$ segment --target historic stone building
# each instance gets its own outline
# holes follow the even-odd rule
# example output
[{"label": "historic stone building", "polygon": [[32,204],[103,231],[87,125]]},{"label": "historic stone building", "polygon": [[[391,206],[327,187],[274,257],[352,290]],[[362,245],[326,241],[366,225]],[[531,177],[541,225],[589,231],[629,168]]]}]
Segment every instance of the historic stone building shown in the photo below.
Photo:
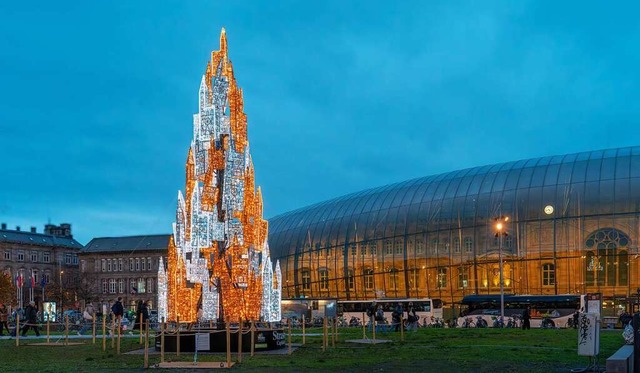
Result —
[{"label": "historic stone building", "polygon": [[[50,224],[45,225],[44,232],[38,233],[36,227],[32,227],[27,232],[18,227],[9,230],[6,223],[1,223],[0,228],[0,270],[9,275],[18,286],[21,293],[23,303],[28,302],[32,296],[39,305],[42,301],[43,286],[46,288],[54,284],[63,288],[71,288],[77,282],[78,262],[78,254],[84,246],[74,239],[71,232],[71,225],[64,223],[58,226]],[[61,299],[44,299],[58,302]],[[64,302],[76,301],[70,298]]]},{"label": "historic stone building", "polygon": [[80,253],[80,267],[81,275],[95,285],[92,289],[92,298],[94,302],[107,305],[111,303],[118,297],[122,297],[125,308],[135,310],[136,305],[139,300],[148,301],[151,309],[157,308],[157,276],[160,257],[166,258],[169,241],[169,235],[143,235],[139,236],[93,238]]}]

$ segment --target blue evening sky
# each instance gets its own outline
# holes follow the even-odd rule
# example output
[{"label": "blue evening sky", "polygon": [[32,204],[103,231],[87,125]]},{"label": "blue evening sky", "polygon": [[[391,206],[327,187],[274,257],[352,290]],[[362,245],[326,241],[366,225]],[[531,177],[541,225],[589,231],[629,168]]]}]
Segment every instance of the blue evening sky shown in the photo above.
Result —
[{"label": "blue evening sky", "polygon": [[94,237],[171,232],[178,189],[184,189],[184,166],[191,135],[192,114],[196,111],[198,86],[211,50],[218,48],[220,28],[225,27],[237,79],[244,92],[250,143],[258,183],[263,189],[266,218],[320,201],[371,187],[458,169],[525,158],[640,144],[640,131],[640,28],[638,3],[566,1],[399,1],[238,1],[146,1],[10,1],[0,2],[0,222],[26,229],[36,225],[39,232],[47,221],[72,223],[75,237],[84,244]]}]

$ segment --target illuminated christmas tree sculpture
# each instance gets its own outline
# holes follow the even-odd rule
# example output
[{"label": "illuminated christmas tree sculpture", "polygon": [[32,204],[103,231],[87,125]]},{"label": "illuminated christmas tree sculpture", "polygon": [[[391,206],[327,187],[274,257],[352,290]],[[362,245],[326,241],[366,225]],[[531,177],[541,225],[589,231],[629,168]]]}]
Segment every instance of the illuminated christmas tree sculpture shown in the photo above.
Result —
[{"label": "illuminated christmas tree sculpture", "polygon": [[159,315],[167,320],[195,321],[199,317],[207,321],[222,318],[226,321],[257,320],[280,321],[281,279],[279,261],[273,269],[267,242],[268,224],[263,218],[263,204],[260,189],[255,188],[254,172],[247,135],[247,118],[243,110],[242,90],[237,86],[231,62],[228,57],[226,35],[223,28],[220,39],[220,50],[212,52],[199,89],[199,111],[193,117],[193,139],[187,155],[186,170],[186,196],[178,191],[178,203],[172,237],[169,242],[166,271],[162,264],[158,272]]}]

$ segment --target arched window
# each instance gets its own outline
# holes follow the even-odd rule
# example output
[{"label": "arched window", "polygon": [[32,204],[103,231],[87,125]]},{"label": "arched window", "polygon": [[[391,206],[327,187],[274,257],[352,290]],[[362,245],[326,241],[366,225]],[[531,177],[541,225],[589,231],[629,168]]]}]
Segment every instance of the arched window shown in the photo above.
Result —
[{"label": "arched window", "polygon": [[542,267],[542,285],[545,286],[554,286],[555,284],[555,268],[553,264],[549,263],[545,263]]},{"label": "arched window", "polygon": [[626,233],[614,228],[602,228],[589,235],[585,242],[586,249],[585,274],[586,286],[600,285],[605,286],[623,286],[628,284],[628,252],[620,249],[627,247],[630,243],[630,238]]}]

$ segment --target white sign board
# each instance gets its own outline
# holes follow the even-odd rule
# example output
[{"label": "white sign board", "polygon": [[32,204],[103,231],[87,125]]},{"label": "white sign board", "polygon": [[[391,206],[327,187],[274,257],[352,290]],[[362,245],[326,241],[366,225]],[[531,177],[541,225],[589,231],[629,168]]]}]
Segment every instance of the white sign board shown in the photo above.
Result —
[{"label": "white sign board", "polygon": [[588,313],[595,314],[599,319],[600,315],[600,300],[598,299],[596,300],[588,300],[587,305],[587,309]]},{"label": "white sign board", "polygon": [[597,356],[599,353],[599,335],[600,325],[598,321],[598,315],[594,313],[581,313],[579,318],[578,331],[578,355],[585,356]]},{"label": "white sign board", "polygon": [[210,348],[210,334],[208,333],[196,333],[195,337],[196,341],[196,350],[199,351],[208,351]]}]

